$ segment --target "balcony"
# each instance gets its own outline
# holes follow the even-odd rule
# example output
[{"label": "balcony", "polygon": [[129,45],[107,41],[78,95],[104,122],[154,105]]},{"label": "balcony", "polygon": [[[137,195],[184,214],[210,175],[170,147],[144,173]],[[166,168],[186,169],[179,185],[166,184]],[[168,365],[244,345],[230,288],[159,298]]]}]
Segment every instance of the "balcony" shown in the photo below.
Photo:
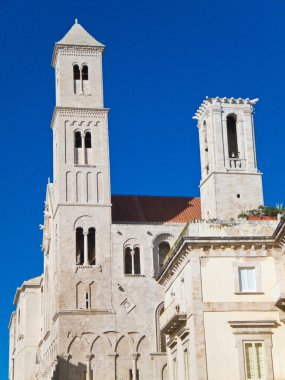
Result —
[{"label": "balcony", "polygon": [[187,318],[187,315],[186,308],[184,305],[185,300],[175,298],[172,302],[171,302],[160,317],[160,328],[163,333],[169,335],[171,334],[183,325],[184,325]]},{"label": "balcony", "polygon": [[246,168],[246,161],[247,160],[236,157],[231,157],[233,158],[229,158],[227,162],[227,168],[231,170],[245,170]]},{"label": "balcony", "polygon": [[275,306],[281,310],[281,311],[285,312],[285,291],[284,293],[285,285],[285,280],[281,280],[279,281],[278,281],[273,289],[273,296],[275,304]]}]

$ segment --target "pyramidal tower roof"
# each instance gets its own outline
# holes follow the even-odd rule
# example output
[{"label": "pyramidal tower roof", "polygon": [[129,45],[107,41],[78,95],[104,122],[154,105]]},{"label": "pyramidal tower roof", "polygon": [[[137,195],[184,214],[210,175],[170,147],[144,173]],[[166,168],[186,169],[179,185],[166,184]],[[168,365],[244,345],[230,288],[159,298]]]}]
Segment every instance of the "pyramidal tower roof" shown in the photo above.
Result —
[{"label": "pyramidal tower roof", "polygon": [[63,38],[55,44],[66,45],[70,45],[89,46],[94,46],[103,47],[104,45],[102,44],[93,37],[75,20],[75,23]]},{"label": "pyramidal tower roof", "polygon": [[55,43],[55,47],[52,62],[54,66],[58,48],[65,45],[66,46],[72,46],[91,47],[104,49],[105,46],[98,41],[92,36],[75,20],[74,24],[61,40]]}]

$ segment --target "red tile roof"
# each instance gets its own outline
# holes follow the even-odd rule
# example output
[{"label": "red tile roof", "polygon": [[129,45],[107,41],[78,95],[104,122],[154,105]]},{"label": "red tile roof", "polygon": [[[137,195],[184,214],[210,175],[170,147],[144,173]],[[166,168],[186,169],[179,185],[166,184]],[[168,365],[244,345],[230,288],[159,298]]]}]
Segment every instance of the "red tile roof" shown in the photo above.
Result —
[{"label": "red tile roof", "polygon": [[181,223],[185,223],[190,220],[201,219],[200,198],[196,197],[155,196],[120,195],[119,195],[112,195],[112,217],[113,223]]}]

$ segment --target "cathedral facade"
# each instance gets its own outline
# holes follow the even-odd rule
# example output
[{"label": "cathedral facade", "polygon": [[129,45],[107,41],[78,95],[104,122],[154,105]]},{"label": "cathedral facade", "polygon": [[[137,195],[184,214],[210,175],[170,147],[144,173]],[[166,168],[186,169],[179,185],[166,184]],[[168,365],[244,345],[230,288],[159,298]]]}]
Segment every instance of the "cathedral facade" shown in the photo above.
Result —
[{"label": "cathedral facade", "polygon": [[[51,124],[53,135],[53,182],[47,185],[44,215],[42,248],[44,255],[44,274],[23,283],[17,290],[14,300],[16,309],[10,320],[9,380],[22,380],[166,380],[275,379],[285,378],[285,369],[272,359],[272,340],[279,360],[285,354],[282,300],[284,271],[281,221],[237,221],[240,211],[254,209],[263,204],[262,179],[257,167],[254,136],[253,108],[258,99],[206,98],[194,117],[198,120],[201,158],[201,199],[190,197],[159,197],[111,195],[109,166],[108,111],[103,102],[102,56],[105,47],[76,23],[55,46],[52,61],[56,79],[56,103]],[[230,369],[225,377],[216,364],[225,356]],[[246,346],[244,337],[250,337]],[[278,375],[273,377],[273,368]],[[240,284],[241,277],[246,284]]]},{"label": "cathedral facade", "polygon": [[53,174],[54,182],[47,185],[43,229],[44,274],[25,282],[17,291],[14,301],[16,309],[10,320],[10,380],[59,379],[142,379],[161,378],[161,372],[166,373],[165,345],[158,328],[159,317],[163,304],[163,288],[154,280],[162,265],[163,258],[179,234],[187,220],[200,218],[200,206],[198,198],[126,196],[111,196],[110,187],[108,129],[108,109],[104,108],[103,99],[102,56],[105,47],[88,34],[79,24],[75,24],[62,40],[56,43],[52,60],[56,78],[56,104],[51,123],[53,134]]}]

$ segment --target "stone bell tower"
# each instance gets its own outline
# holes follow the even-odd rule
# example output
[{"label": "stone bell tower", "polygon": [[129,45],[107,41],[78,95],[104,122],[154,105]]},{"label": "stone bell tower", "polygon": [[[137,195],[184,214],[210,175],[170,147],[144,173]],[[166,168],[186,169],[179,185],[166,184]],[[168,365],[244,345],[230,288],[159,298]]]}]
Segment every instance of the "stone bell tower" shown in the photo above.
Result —
[{"label": "stone bell tower", "polygon": [[207,98],[199,108],[194,117],[198,122],[202,179],[200,183],[202,219],[227,219],[236,218],[241,212],[259,207],[263,202],[262,176],[257,167],[253,117],[253,107],[258,100],[226,98]]},{"label": "stone bell tower", "polygon": [[65,36],[55,44],[52,62],[56,76],[56,104],[51,125],[53,133],[54,182],[52,186],[52,206],[54,218],[53,263],[50,267],[57,284],[55,294],[58,313],[73,310],[75,316],[83,310],[95,310],[99,313],[110,309],[110,287],[111,213],[108,133],[108,109],[104,108],[103,95],[102,55],[105,47],[94,38],[80,25],[76,22]]}]

